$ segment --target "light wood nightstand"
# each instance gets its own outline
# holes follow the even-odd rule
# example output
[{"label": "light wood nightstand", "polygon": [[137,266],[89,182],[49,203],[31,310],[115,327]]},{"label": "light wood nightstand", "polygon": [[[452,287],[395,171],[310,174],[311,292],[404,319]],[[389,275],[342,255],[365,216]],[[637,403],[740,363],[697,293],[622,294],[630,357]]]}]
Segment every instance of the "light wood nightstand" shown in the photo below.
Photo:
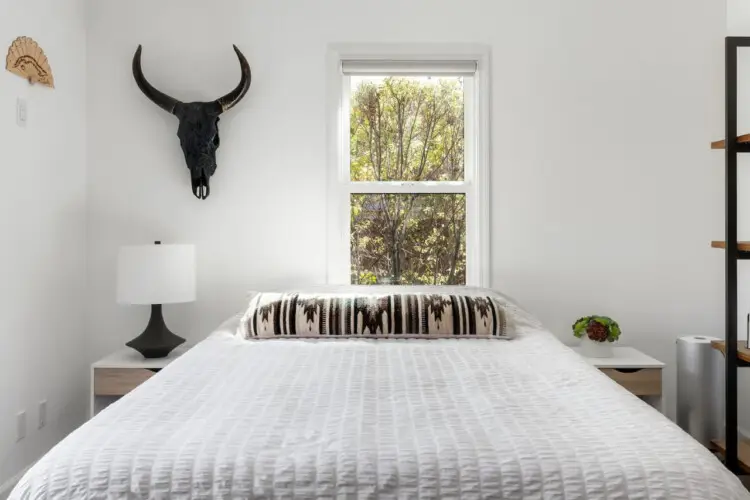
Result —
[{"label": "light wood nightstand", "polygon": [[91,369],[91,389],[90,416],[92,417],[124,395],[128,393],[150,378],[189,349],[186,345],[176,348],[167,358],[147,359],[135,350],[127,348],[117,351],[93,363]]},{"label": "light wood nightstand", "polygon": [[[662,412],[662,370],[665,364],[631,347],[613,347],[613,357],[607,358],[591,358],[583,356],[585,360],[635,395],[640,397]],[[581,354],[579,348],[573,347],[574,351]]]}]

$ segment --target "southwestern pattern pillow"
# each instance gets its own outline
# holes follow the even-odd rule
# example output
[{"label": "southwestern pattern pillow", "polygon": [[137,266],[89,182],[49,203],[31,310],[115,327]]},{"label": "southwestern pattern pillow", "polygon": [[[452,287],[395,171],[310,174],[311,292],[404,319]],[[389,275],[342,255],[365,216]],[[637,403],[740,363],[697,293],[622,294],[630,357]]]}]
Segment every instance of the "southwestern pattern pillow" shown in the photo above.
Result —
[{"label": "southwestern pattern pillow", "polygon": [[287,337],[309,338],[354,336],[358,337],[443,338],[470,337],[475,338],[510,338],[504,310],[492,296],[476,296],[432,294],[315,294],[293,293],[261,293],[254,297],[240,324],[240,332],[246,338],[264,338]]}]

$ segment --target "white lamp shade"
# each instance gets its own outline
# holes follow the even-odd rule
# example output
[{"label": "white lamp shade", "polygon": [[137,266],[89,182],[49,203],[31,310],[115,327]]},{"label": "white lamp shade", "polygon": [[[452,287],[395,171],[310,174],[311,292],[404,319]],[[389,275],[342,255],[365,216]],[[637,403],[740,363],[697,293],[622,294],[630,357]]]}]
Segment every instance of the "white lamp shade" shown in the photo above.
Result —
[{"label": "white lamp shade", "polygon": [[156,245],[151,245],[122,247],[119,252],[117,282],[117,302],[125,304],[147,305],[191,302],[196,300],[196,268],[195,247],[191,245]]}]

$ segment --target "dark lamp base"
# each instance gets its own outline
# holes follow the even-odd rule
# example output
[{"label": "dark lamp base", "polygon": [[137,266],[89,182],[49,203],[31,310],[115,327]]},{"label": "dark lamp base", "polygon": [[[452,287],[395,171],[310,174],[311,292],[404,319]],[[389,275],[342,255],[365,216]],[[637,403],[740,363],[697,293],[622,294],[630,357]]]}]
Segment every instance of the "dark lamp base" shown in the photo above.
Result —
[{"label": "dark lamp base", "polygon": [[142,334],[125,344],[141,353],[146,358],[162,358],[167,356],[173,350],[186,341],[185,340],[171,332],[166,325],[162,313],[162,304],[154,304],[149,322]]}]

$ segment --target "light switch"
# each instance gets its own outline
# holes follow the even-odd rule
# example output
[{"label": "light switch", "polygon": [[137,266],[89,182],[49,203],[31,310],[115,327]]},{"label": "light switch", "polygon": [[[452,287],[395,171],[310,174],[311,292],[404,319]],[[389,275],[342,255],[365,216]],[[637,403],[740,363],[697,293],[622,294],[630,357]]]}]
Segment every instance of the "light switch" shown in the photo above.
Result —
[{"label": "light switch", "polygon": [[20,127],[26,127],[28,115],[27,111],[27,103],[26,99],[22,98],[17,98],[17,125]]},{"label": "light switch", "polygon": [[17,413],[17,441],[23,440],[26,436],[26,414],[25,410],[24,410]]},{"label": "light switch", "polygon": [[39,402],[38,417],[38,429],[41,429],[45,427],[47,422],[47,401],[46,399]]}]

